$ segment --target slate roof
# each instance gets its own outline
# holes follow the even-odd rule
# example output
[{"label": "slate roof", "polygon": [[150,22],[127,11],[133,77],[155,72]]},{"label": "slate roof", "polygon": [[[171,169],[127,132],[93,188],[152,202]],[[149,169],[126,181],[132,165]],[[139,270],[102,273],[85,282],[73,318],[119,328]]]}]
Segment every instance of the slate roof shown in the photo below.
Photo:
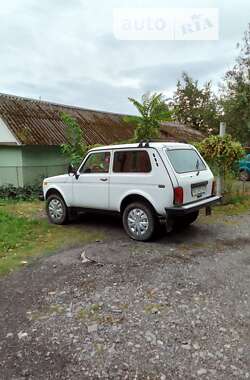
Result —
[{"label": "slate roof", "polygon": [[[127,140],[133,136],[133,126],[126,123],[123,119],[125,115],[107,112],[91,110],[87,109],[59,104],[38,100],[3,94],[0,94],[0,116],[21,145],[52,145],[56,146],[67,142],[66,131],[67,126],[61,120],[61,112],[65,112],[75,118],[83,131],[87,144],[91,145],[96,144],[106,145]],[[163,123],[161,130],[162,138],[169,141],[200,140],[204,137],[199,132],[176,123]]]}]

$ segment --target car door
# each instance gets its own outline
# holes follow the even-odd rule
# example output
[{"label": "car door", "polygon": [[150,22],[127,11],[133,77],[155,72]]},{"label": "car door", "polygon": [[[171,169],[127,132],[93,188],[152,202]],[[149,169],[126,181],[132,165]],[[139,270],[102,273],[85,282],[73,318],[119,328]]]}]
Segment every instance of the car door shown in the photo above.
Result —
[{"label": "car door", "polygon": [[183,203],[189,203],[203,199],[204,199],[212,195],[213,181],[214,178],[212,173],[198,152],[190,146],[188,147],[178,147],[164,149],[172,168],[174,169],[175,176],[178,182],[178,184],[183,190]]},{"label": "car door", "polygon": [[111,151],[93,151],[95,152],[90,152],[80,168],[78,172],[78,178],[74,177],[73,184],[73,203],[75,207],[91,208],[96,209],[109,209],[109,201],[110,163]]},{"label": "car door", "polygon": [[145,149],[135,148],[137,149],[124,149],[114,150],[113,155],[113,161],[112,176],[110,180],[110,208],[113,210],[120,210],[120,206],[121,202],[127,195],[132,194],[148,195],[152,197],[154,192],[154,186],[152,186],[152,167],[149,152]]}]

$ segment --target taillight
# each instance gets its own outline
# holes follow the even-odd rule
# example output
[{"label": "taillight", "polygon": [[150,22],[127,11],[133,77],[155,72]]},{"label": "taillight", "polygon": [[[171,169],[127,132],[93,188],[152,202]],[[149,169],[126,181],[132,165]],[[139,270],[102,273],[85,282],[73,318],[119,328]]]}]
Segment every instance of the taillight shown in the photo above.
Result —
[{"label": "taillight", "polygon": [[217,181],[213,180],[212,189],[212,195],[215,196],[216,194],[216,182]]},{"label": "taillight", "polygon": [[177,205],[182,205],[183,203],[183,188],[181,187],[178,187],[174,188],[174,204]]}]

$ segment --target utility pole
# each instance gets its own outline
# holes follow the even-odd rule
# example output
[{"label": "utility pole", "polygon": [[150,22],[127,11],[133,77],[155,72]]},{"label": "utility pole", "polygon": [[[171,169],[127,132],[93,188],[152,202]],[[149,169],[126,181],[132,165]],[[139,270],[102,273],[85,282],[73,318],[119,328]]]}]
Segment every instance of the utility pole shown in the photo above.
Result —
[{"label": "utility pole", "polygon": [[[223,179],[224,173],[220,172],[217,178],[217,195],[221,196],[222,194],[223,196]],[[226,123],[224,122],[220,122],[220,130],[219,134],[222,138],[225,135],[226,131]]]}]

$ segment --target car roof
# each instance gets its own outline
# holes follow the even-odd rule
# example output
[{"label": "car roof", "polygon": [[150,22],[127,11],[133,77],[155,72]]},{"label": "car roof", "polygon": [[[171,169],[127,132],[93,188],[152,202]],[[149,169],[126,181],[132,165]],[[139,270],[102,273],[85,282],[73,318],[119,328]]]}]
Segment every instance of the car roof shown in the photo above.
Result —
[{"label": "car roof", "polygon": [[107,150],[125,149],[144,148],[154,148],[159,149],[164,148],[175,149],[179,149],[183,148],[188,149],[192,148],[192,145],[184,143],[172,142],[149,142],[147,147],[144,142],[140,147],[140,143],[126,144],[121,144],[113,145],[101,146],[90,149],[90,151]]}]

